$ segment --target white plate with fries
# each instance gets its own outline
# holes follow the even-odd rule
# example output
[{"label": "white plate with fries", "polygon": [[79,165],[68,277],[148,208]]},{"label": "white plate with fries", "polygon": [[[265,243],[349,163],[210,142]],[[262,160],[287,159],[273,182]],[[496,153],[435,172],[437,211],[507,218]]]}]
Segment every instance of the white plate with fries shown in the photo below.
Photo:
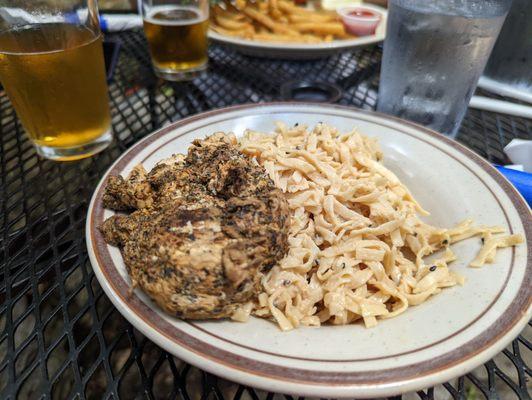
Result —
[{"label": "white plate with fries", "polygon": [[260,57],[288,59],[311,59],[329,56],[341,51],[351,50],[381,42],[385,39],[387,10],[379,6],[363,4],[365,8],[371,9],[383,15],[374,35],[356,37],[347,33],[336,11],[324,10],[316,10],[298,6],[288,0],[267,0],[254,3],[250,2],[239,5],[226,2],[216,4],[211,7],[211,23],[209,33],[209,39],[232,48],[244,54]]},{"label": "white plate with fries", "polygon": [[[177,357],[202,369],[230,380],[269,391],[325,398],[367,398],[391,396],[433,386],[462,375],[492,358],[520,333],[531,317],[532,241],[532,221],[529,207],[508,181],[485,160],[456,142],[423,127],[388,116],[343,106],[296,103],[271,103],[238,106],[204,113],[181,120],[148,136],[125,152],[108,171],[95,191],[87,216],[87,248],[94,271],[103,289],[120,312],[148,338]],[[286,147],[295,157],[320,153],[320,162],[311,161],[326,176],[342,170],[342,180],[350,173],[362,172],[359,182],[327,189],[327,193],[354,193],[372,176],[380,187],[402,188],[400,201],[390,193],[378,200],[356,197],[360,201],[370,202],[390,215],[403,207],[403,200],[414,206],[414,198],[431,214],[422,216],[424,222],[414,226],[410,216],[394,220],[404,228],[405,241],[401,236],[382,236],[387,223],[369,224],[368,238],[374,242],[382,237],[384,247],[407,246],[414,252],[409,262],[402,256],[382,260],[395,283],[407,279],[396,287],[410,294],[405,311],[395,316],[396,308],[380,308],[378,324],[370,324],[374,310],[353,308],[349,313],[362,313],[354,320],[331,320],[330,315],[346,316],[347,300],[339,303],[332,298],[315,303],[313,308],[304,308],[305,291],[298,292],[301,298],[289,307],[286,299],[262,303],[262,292],[258,297],[258,311],[245,322],[226,320],[182,320],[164,312],[137,286],[133,287],[119,249],[107,244],[98,227],[115,212],[104,208],[102,200],[109,175],[126,176],[140,163],[149,171],[161,160],[177,153],[186,153],[192,141],[217,132],[231,132],[242,138],[247,129],[252,130],[241,142],[241,149],[260,149],[265,143],[258,132],[282,134],[291,141],[307,137],[302,145]],[[294,312],[314,313],[329,308],[319,319],[302,319],[290,329],[266,318],[267,307],[282,311],[295,323],[299,318]],[[333,267],[339,269],[339,276],[349,282],[353,260],[366,257],[350,244],[343,247],[354,254]],[[443,262],[439,251],[427,264],[415,255],[424,239],[445,251]],[[357,282],[356,296],[377,296],[382,289],[378,274],[374,281]],[[421,283],[440,282],[430,297],[419,299],[416,290],[418,277]],[[312,280],[281,281],[283,291],[293,283],[315,285]],[[362,151],[374,152],[376,164],[359,157]],[[282,165],[268,164],[284,175],[289,164],[284,160]],[[439,235],[434,243],[416,226]],[[280,155],[271,141],[271,151],[262,153],[265,157]],[[377,174],[365,172],[359,165],[372,165]],[[310,165],[299,158],[291,158],[294,166]],[[320,185],[321,179],[309,169],[306,173]],[[323,257],[313,268],[329,267]],[[308,207],[315,207],[319,198],[312,195]],[[400,275],[392,275],[397,261],[401,266]],[[307,242],[295,243],[296,250],[307,248]],[[362,268],[361,273],[373,271],[374,263]],[[297,212],[290,220],[297,225],[301,217]],[[460,224],[467,217],[474,221],[474,225]],[[287,142],[277,136],[275,143],[285,146]],[[380,141],[379,151],[370,137]],[[338,238],[353,238],[350,232]],[[322,130],[325,124],[333,136]],[[513,244],[504,241],[519,237]],[[323,249],[319,256],[328,257]]]}]

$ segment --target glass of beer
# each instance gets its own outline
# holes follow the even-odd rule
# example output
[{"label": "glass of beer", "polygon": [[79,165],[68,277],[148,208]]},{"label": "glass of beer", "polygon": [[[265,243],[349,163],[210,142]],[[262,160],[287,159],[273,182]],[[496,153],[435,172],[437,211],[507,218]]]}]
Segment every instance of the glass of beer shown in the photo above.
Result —
[{"label": "glass of beer", "polygon": [[142,0],[141,12],[143,17],[144,30],[147,39],[155,74],[164,79],[172,81],[190,80],[206,69],[208,57],[207,53],[208,45],[207,35],[208,25],[209,5],[208,0]]},{"label": "glass of beer", "polygon": [[44,157],[56,160],[73,160],[86,157],[105,149],[112,140],[110,112],[102,45],[102,36],[99,28],[97,4],[95,0],[32,1],[24,0],[0,0],[0,80],[16,111],[27,133],[35,145],[38,153]]}]

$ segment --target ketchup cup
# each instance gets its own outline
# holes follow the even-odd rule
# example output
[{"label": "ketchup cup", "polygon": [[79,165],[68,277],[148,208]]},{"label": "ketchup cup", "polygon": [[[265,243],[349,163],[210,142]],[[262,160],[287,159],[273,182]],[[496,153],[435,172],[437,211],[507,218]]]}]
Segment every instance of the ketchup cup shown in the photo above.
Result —
[{"label": "ketchup cup", "polygon": [[381,13],[371,8],[362,6],[350,6],[339,8],[337,11],[341,18],[345,28],[348,33],[359,36],[366,36],[375,34],[376,29],[381,21],[382,17]]}]

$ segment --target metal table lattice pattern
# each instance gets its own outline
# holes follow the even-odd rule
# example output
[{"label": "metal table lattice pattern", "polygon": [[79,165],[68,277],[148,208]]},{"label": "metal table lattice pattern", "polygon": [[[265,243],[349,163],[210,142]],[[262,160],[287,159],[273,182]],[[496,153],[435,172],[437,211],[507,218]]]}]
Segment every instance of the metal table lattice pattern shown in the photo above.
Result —
[{"label": "metal table lattice pattern", "polygon": [[[93,190],[105,170],[124,150],[155,129],[170,122],[209,109],[250,102],[279,100],[279,85],[291,80],[305,79],[335,83],[344,91],[339,103],[367,109],[375,108],[381,53],[381,47],[373,47],[320,60],[300,62],[263,60],[245,57],[212,45],[209,72],[192,82],[171,85],[156,80],[151,71],[144,39],[140,31],[109,35],[123,44],[110,91],[115,141],[108,150],[90,159],[68,163],[55,163],[37,157],[4,93],[0,98],[0,399],[132,399],[136,398],[165,399],[292,399],[288,396],[271,394],[225,381],[183,363],[151,343],[122,318],[103,293],[93,273],[86,253],[84,231],[86,210]],[[402,395],[402,399],[531,399],[526,385],[530,376],[531,344],[531,325],[520,337],[492,361],[460,379],[416,393]],[[493,162],[505,163],[502,147],[514,137],[532,139],[532,121],[490,113],[470,110],[457,139]]]}]

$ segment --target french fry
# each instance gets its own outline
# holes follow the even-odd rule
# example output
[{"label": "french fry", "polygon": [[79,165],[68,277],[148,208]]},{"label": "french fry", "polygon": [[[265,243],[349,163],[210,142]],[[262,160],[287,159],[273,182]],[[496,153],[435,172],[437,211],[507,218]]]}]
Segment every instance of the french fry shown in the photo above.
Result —
[{"label": "french fry", "polygon": [[247,1],[245,0],[236,0],[235,2],[236,6],[238,9],[242,9],[246,7],[247,5]]},{"label": "french fry", "polygon": [[230,30],[248,30],[252,26],[249,22],[232,20],[228,18],[221,16],[216,15],[214,18],[217,24],[221,27]]},{"label": "french fry", "polygon": [[280,10],[286,13],[292,14],[305,15],[310,15],[318,13],[325,16],[331,16],[335,17],[337,15],[336,12],[329,11],[325,10],[315,11],[317,10],[312,10],[300,7],[291,2],[284,0],[278,0],[278,6]]},{"label": "french fry", "polygon": [[232,11],[229,11],[224,9],[219,5],[215,5],[212,9],[212,14],[215,16],[219,16],[232,20],[238,21],[242,21],[246,20],[246,16],[242,14],[236,10]]},{"label": "french fry", "polygon": [[264,1],[261,1],[255,4],[257,7],[259,12],[266,14],[268,13],[269,9],[269,3]]},{"label": "french fry", "polygon": [[257,33],[253,35],[254,39],[272,42],[279,42],[292,43],[296,40],[301,43],[317,43],[322,41],[315,36],[305,35],[298,36],[294,37],[293,35],[287,35],[271,33]]},{"label": "french fry", "polygon": [[320,35],[333,35],[337,37],[345,37],[346,33],[343,24],[339,22],[319,23],[310,22],[306,23],[299,23],[291,25],[296,31],[303,33],[312,33]]},{"label": "french fry", "polygon": [[278,0],[270,0],[269,2],[269,6],[270,14],[274,19],[279,20],[283,15],[281,11],[279,10],[278,5]]},{"label": "french fry", "polygon": [[224,0],[212,7],[211,20],[211,28],[221,34],[230,36],[241,37],[252,40],[291,43],[310,43],[329,42],[333,40],[354,37],[347,34],[336,13],[324,10],[312,10],[298,6],[290,0]]},{"label": "french fry", "polygon": [[292,35],[278,34],[266,32],[261,32],[263,33],[257,33],[253,35],[254,40],[255,39],[262,40],[272,42],[294,42],[295,38],[297,38],[297,35],[296,37]]},{"label": "french fry", "polygon": [[288,14],[288,20],[293,23],[297,23],[314,22],[318,23],[327,22],[337,22],[337,16],[325,15],[321,15],[316,13],[314,14],[303,15],[293,14]]},{"label": "french fry", "polygon": [[276,22],[266,15],[262,14],[256,10],[250,7],[246,7],[241,11],[250,18],[265,26],[271,30],[275,33],[285,34],[290,35],[297,35],[298,31],[290,28],[282,24]]},{"label": "french fry", "polygon": [[286,13],[292,13],[300,11],[300,10],[295,9],[296,5],[295,7],[292,3],[282,0],[279,0],[278,3],[278,8],[282,11]]}]

